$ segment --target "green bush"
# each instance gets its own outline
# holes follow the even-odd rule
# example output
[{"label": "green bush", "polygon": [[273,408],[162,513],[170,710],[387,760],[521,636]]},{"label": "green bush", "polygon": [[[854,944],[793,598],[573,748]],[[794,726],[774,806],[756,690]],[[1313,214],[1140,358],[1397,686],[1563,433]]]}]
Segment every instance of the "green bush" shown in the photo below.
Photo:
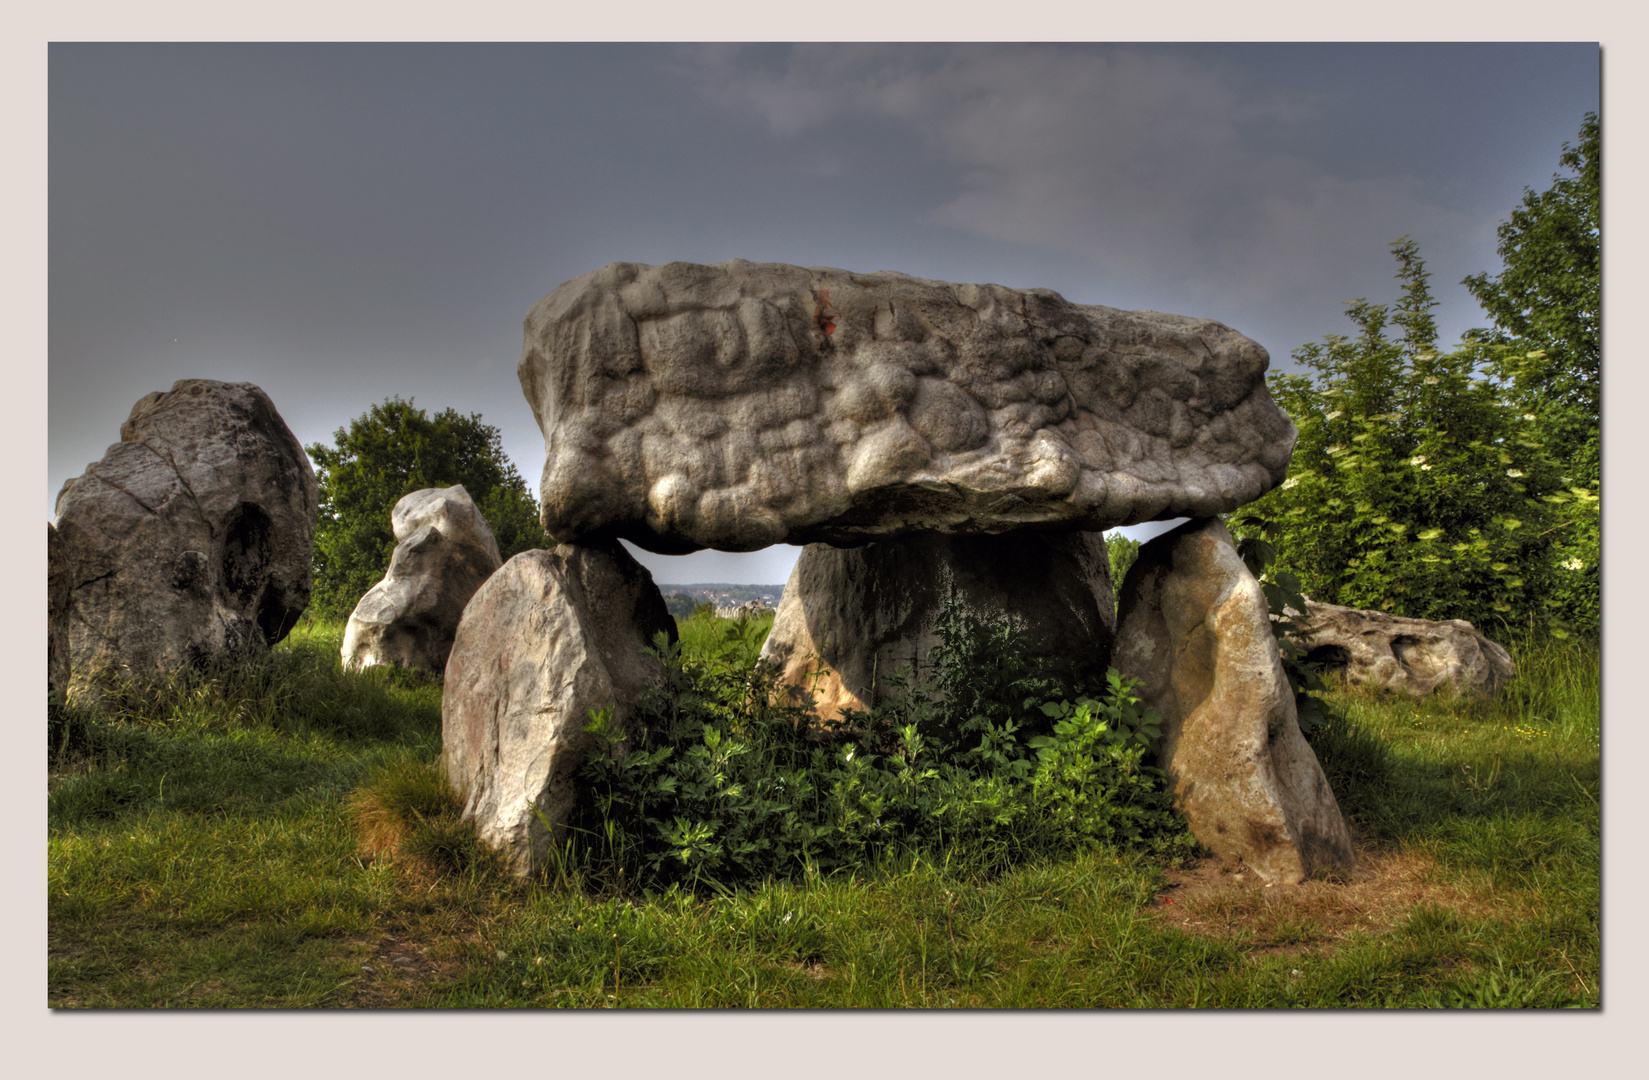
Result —
[{"label": "green bush", "polygon": [[910,687],[908,670],[892,676],[904,693],[868,712],[847,714],[839,731],[820,731],[808,712],[774,691],[771,672],[756,662],[765,625],[701,615],[683,622],[681,642],[655,641],[665,676],[630,731],[620,731],[605,711],[588,725],[607,751],[591,755],[580,773],[583,795],[568,824],[569,843],[558,855],[560,871],[597,888],[703,887],[820,872],[867,869],[887,860],[926,856],[998,870],[1024,858],[1108,845],[1182,856],[1195,848],[1148,757],[1158,733],[1155,714],[1141,711],[1130,683],[1115,672],[1095,694],[1048,679],[1026,658],[1009,627],[979,623],[950,610],[942,621],[933,679]]}]

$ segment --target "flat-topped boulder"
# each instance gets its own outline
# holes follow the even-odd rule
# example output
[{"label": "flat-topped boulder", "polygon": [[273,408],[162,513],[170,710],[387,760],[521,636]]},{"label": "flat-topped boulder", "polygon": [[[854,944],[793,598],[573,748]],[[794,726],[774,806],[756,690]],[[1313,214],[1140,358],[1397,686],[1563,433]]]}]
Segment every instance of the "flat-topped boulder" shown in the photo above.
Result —
[{"label": "flat-topped boulder", "polygon": [[1030,525],[1096,530],[1138,522],[1230,512],[1283,480],[1296,431],[1265,389],[1268,352],[1245,336],[1209,319],[1070,303],[1051,290],[943,283],[890,272],[868,273],[735,261],[714,265],[616,263],[566,282],[531,308],[518,375],[547,443],[541,490],[543,526],[562,543],[622,537],[654,552],[749,551],[780,542],[852,545],[908,533],[999,534]]}]

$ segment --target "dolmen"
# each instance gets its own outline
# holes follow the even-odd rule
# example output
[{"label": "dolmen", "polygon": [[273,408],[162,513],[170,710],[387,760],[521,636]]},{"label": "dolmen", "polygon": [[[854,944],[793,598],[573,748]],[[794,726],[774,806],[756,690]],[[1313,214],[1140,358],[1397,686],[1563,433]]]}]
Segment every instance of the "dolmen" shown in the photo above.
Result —
[{"label": "dolmen", "polygon": [[[148,679],[220,656],[275,644],[292,629],[310,599],[318,487],[308,457],[264,391],[252,384],[186,378],[137,402],[103,458],[66,483],[57,498],[56,538],[48,552],[55,592],[63,593],[61,605],[71,686],[93,694],[109,672]],[[62,677],[61,660],[53,649],[54,682]]]},{"label": "dolmen", "polygon": [[384,578],[363,595],[347,622],[341,649],[344,667],[352,671],[385,664],[443,673],[463,610],[480,586],[503,564],[495,536],[463,485],[412,491],[397,502],[391,513],[392,532],[397,542]]},{"label": "dolmen", "polygon": [[[541,522],[562,547],[509,562],[470,601],[448,664],[443,759],[469,815],[524,874],[539,866],[570,805],[565,779],[588,748],[585,710],[613,706],[619,723],[629,707],[609,661],[582,661],[588,694],[565,693],[568,676],[547,659],[554,649],[601,657],[617,635],[591,623],[633,609],[644,641],[658,589],[616,542],[666,554],[804,544],[763,653],[799,691],[811,692],[821,722],[875,704],[891,667],[924,663],[945,603],[1020,627],[1033,650],[1075,672],[1103,674],[1119,642],[1103,529],[1185,516],[1203,523],[1257,498],[1284,480],[1296,431],[1265,389],[1266,349],[1216,321],[1071,303],[1054,292],[732,260],[718,265],[616,263],[566,282],[529,310],[518,376],[546,440]],[[1281,882],[1351,862],[1342,820],[1294,717],[1263,604],[1214,602],[1232,592],[1259,593],[1244,567],[1207,559],[1174,561],[1168,584],[1141,590],[1137,610],[1176,590],[1207,594],[1208,663],[1258,681],[1244,697],[1190,695],[1163,715],[1187,762],[1197,738],[1250,738],[1257,722],[1269,735],[1232,769],[1196,772],[1186,784],[1244,786],[1269,767],[1276,780],[1252,798],[1217,800],[1187,819],[1203,844]],[[495,587],[543,598],[528,606],[492,605],[471,651],[470,625]],[[508,666],[489,658],[502,642],[518,642]],[[605,569],[581,577],[572,568],[586,557]],[[1264,712],[1207,722],[1222,708]],[[598,576],[615,583],[605,601],[591,589]],[[1176,614],[1163,648],[1186,628]]]}]

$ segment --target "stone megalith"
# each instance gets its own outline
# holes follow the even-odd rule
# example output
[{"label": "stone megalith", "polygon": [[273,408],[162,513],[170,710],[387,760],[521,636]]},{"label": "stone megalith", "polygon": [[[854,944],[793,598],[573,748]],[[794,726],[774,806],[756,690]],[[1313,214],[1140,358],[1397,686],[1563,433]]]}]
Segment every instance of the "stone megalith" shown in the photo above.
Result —
[{"label": "stone megalith", "polygon": [[446,668],[443,701],[443,759],[449,782],[464,802],[463,817],[475,821],[482,841],[501,852],[515,875],[528,876],[541,866],[574,801],[573,775],[595,742],[585,730],[591,711],[613,706],[613,718],[623,731],[631,722],[636,701],[662,674],[658,662],[641,651],[660,630],[675,640],[676,628],[649,573],[615,542],[588,547],[563,546],[519,554],[486,580],[465,608]]},{"label": "stone megalith", "polygon": [[1380,612],[1321,603],[1307,599],[1307,611],[1295,620],[1303,626],[1296,640],[1307,649],[1307,659],[1326,665],[1327,671],[1350,682],[1420,697],[1443,691],[1485,698],[1492,697],[1516,675],[1516,666],[1506,650],[1477,631],[1470,622],[1462,620],[1434,621],[1401,617]]},{"label": "stone megalith", "polygon": [[393,664],[440,673],[444,670],[464,607],[484,581],[502,565],[496,539],[464,486],[414,491],[398,501],[391,514],[393,534],[398,542],[385,577],[361,598],[347,622],[341,650],[345,669],[359,670],[378,664]]},{"label": "stone megalith", "polygon": [[54,525],[48,521],[47,576],[48,608],[47,646],[48,674],[48,708],[54,710],[64,704],[70,681],[68,622],[67,614],[69,599],[68,579],[59,534]]},{"label": "stone megalith", "polygon": [[1122,586],[1113,665],[1141,681],[1143,704],[1162,713],[1164,738],[1159,757],[1177,804],[1199,842],[1223,857],[1240,859],[1269,883],[1297,883],[1318,869],[1350,866],[1355,859],[1348,831],[1315,755],[1298,728],[1293,694],[1283,671],[1263,592],[1238,556],[1229,532],[1216,518],[1191,520],[1143,545]]},{"label": "stone megalith", "polygon": [[1116,616],[1105,543],[1098,533],[1023,531],[1000,536],[915,533],[848,549],[813,543],[804,549],[785,588],[761,657],[776,669],[778,685],[810,693],[816,715],[825,723],[836,722],[844,709],[868,710],[897,692],[887,677],[901,667],[910,667],[912,686],[931,674],[929,657],[939,640],[938,624],[947,601],[953,598],[963,611],[989,624],[1005,619],[1020,631],[1028,657],[1051,660],[1066,677],[1103,676],[1109,663]]},{"label": "stone megalith", "polygon": [[562,284],[529,311],[518,374],[547,442],[541,488],[543,525],[561,543],[623,537],[650,551],[755,550],[778,542],[856,544],[911,532],[999,534],[1031,525],[1098,531],[1121,524],[1230,511],[1282,482],[1296,433],[1265,387],[1268,353],[1258,344],[1215,321],[1072,303],[1049,290],[954,284],[886,272],[868,273],[733,261],[711,266],[613,264]]},{"label": "stone megalith", "polygon": [[79,688],[100,671],[120,667],[140,676],[164,672],[216,655],[280,641],[294,625],[309,601],[318,488],[309,460],[266,394],[253,384],[186,379],[136,402],[116,444],[81,476],[66,483],[57,500],[57,521],[69,590],[69,645],[74,684]]}]

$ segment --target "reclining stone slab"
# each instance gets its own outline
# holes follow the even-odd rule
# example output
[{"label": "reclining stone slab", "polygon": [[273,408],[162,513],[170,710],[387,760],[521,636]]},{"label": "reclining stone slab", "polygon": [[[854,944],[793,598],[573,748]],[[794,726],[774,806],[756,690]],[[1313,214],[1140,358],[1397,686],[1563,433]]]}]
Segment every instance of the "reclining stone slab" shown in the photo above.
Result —
[{"label": "reclining stone slab", "polygon": [[659,553],[753,550],[780,542],[850,545],[916,531],[995,534],[1030,526],[1097,530],[1144,521],[1224,513],[1256,498],[1283,480],[1296,432],[1264,387],[1269,357],[1260,345],[1215,321],[1070,303],[1052,291],[943,283],[886,271],[868,274],[736,260],[716,265],[615,263],[562,284],[529,311],[518,375],[547,442],[541,490],[544,528],[561,543],[620,537]]}]

